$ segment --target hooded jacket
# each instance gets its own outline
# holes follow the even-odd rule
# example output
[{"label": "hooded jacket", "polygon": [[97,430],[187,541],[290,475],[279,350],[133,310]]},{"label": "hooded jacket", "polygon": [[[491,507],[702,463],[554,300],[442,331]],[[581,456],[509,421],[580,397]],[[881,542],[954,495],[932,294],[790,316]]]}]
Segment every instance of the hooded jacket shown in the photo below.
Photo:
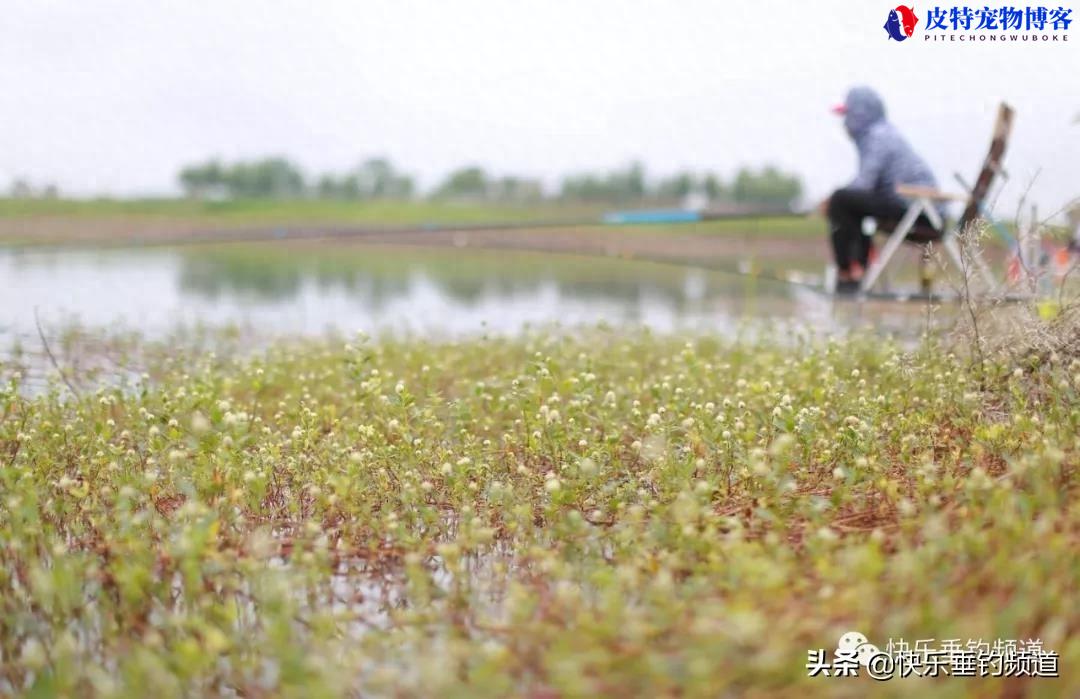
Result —
[{"label": "hooded jacket", "polygon": [[937,187],[936,179],[926,162],[918,156],[896,128],[886,119],[884,106],[878,94],[868,87],[855,87],[849,91],[845,103],[844,126],[856,145],[859,160],[858,173],[848,188],[872,192],[905,205],[908,201],[896,193],[895,188],[899,184]]}]

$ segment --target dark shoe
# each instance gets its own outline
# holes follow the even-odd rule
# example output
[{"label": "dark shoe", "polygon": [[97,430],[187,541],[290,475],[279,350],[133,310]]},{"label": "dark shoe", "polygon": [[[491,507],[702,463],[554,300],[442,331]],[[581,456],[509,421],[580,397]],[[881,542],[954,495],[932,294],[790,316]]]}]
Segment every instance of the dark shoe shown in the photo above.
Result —
[{"label": "dark shoe", "polygon": [[854,280],[842,280],[837,282],[836,287],[836,294],[841,295],[852,295],[858,293],[861,287],[861,282]]}]

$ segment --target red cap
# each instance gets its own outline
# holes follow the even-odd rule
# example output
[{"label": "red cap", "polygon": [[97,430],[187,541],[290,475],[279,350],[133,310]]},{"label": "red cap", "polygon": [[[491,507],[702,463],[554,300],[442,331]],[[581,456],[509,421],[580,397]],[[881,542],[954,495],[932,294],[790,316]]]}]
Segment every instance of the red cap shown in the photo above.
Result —
[{"label": "red cap", "polygon": [[846,104],[836,104],[831,109],[832,113],[839,115],[845,115],[847,111]]}]

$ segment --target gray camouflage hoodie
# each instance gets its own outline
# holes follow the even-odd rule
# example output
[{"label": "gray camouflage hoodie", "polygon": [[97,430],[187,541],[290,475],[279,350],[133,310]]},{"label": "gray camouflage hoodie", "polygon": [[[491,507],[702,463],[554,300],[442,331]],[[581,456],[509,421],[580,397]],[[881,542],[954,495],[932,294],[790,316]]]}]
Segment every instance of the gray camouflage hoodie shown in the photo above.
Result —
[{"label": "gray camouflage hoodie", "polygon": [[844,126],[856,144],[859,160],[858,173],[847,188],[870,191],[907,205],[906,199],[896,194],[895,187],[900,184],[938,187],[935,178],[926,162],[916,154],[899,132],[885,117],[885,108],[878,94],[868,87],[855,87],[848,92],[845,102]]}]

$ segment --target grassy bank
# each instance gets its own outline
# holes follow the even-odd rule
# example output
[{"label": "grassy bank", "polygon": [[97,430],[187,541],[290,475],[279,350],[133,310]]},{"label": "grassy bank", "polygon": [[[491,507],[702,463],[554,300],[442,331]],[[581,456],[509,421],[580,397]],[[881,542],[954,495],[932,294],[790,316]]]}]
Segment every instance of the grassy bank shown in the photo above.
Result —
[{"label": "grassy bank", "polygon": [[207,224],[252,225],[270,225],[294,222],[325,223],[359,223],[418,224],[438,220],[452,222],[513,221],[551,215],[552,211],[585,214],[599,210],[587,208],[477,204],[431,201],[257,200],[208,201],[178,198],[163,199],[92,199],[82,200],[0,199],[0,218],[66,217],[103,218],[144,217],[150,219],[181,220]]},{"label": "grassy bank", "polygon": [[[875,336],[833,342],[734,342],[597,331],[576,337],[534,336],[443,344],[386,340],[280,345],[256,357],[236,358],[150,345],[138,349],[146,376],[78,397],[56,388],[30,399],[10,375],[0,396],[0,645],[0,691],[141,696],[149,686],[161,698],[186,694],[454,696],[746,696],[838,695],[983,696],[994,693],[1074,696],[1080,689],[1078,472],[1080,360],[1049,354],[987,360],[983,369],[935,345],[904,352]],[[847,630],[859,630],[883,648],[888,638],[1036,639],[1060,655],[1060,680],[807,678],[807,649],[832,649]]]},{"label": "grassy bank", "polygon": [[[597,220],[608,208],[598,206],[549,204],[523,205],[471,204],[433,201],[365,201],[361,202],[310,200],[276,201],[272,200],[204,201],[177,199],[113,200],[54,200],[0,199],[0,242],[17,243],[109,240],[146,235],[181,235],[185,233],[308,226],[401,227],[436,225],[519,223],[533,221],[572,220]],[[618,226],[624,233],[673,234],[707,234],[785,238],[823,235],[823,222],[796,218],[640,226]]]}]

